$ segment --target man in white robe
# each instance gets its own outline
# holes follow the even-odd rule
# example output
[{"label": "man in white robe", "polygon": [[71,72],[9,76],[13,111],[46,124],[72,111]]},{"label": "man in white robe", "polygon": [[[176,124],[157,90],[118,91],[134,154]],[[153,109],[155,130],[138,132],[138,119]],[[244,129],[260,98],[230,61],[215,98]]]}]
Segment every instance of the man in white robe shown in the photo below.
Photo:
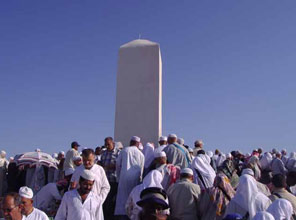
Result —
[{"label": "man in white robe", "polygon": [[123,148],[118,157],[116,163],[116,170],[118,181],[118,191],[116,200],[115,215],[118,215],[124,218],[123,216],[126,216],[125,204],[130,193],[135,186],[139,184],[142,179],[142,176],[144,167],[144,163],[145,159],[143,153],[138,149],[140,142],[140,138],[136,136],[132,136],[130,143],[130,146]]},{"label": "man in white robe", "polygon": [[75,168],[75,163],[74,165],[73,159],[74,157],[79,156],[78,148],[80,145],[75,141],[71,143],[71,148],[66,154],[65,160],[63,165],[63,169],[64,171],[69,168]]},{"label": "man in white robe", "polygon": [[27,220],[48,220],[48,218],[46,214],[42,211],[34,207],[33,206],[33,190],[28,187],[24,186],[19,189],[19,194],[21,198],[21,205],[20,205],[23,216],[24,214],[24,219]]},{"label": "man in white robe", "polygon": [[213,187],[214,180],[216,176],[216,174],[209,161],[208,158],[203,150],[200,150],[195,158],[192,162],[191,166],[194,171],[196,175],[196,181],[202,189],[207,189]]},{"label": "man in white robe", "polygon": [[157,153],[159,153],[163,151],[163,150],[167,145],[167,137],[165,136],[161,136],[159,139],[159,146],[155,148],[154,152]]},{"label": "man in white robe", "polygon": [[82,220],[103,220],[102,207],[102,201],[101,197],[93,192],[92,193],[92,189],[94,185],[96,180],[95,175],[92,171],[84,169],[80,174],[79,183],[80,188],[66,192],[63,198],[60,206],[56,215],[55,220],[73,220],[77,219]]},{"label": "man in white robe", "polygon": [[66,180],[64,182],[63,180],[56,183],[49,183],[43,187],[41,189],[33,198],[34,201],[33,206],[43,211],[49,215],[49,216],[53,216],[50,214],[54,212],[53,207],[55,207],[56,203],[57,202],[62,200],[62,196],[61,192],[67,188],[68,184]]},{"label": "man in white robe", "polygon": [[[93,150],[91,149],[84,149],[82,152],[83,163],[81,166],[77,167],[71,178],[71,189],[78,188],[78,184],[80,179],[81,174],[85,171],[83,170],[89,170],[93,172],[95,176],[95,180],[94,184],[92,188],[92,192],[100,198],[101,205],[102,205],[106,198],[110,190],[110,186],[104,170],[101,166],[95,164],[95,154]],[[102,215],[101,219],[103,219],[103,214],[104,213],[100,212]]]}]

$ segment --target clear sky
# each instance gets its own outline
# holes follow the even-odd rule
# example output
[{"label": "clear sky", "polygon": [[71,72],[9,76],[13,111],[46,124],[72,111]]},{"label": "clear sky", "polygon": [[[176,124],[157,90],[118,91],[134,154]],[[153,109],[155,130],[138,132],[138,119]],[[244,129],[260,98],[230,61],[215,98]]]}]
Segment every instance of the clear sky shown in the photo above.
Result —
[{"label": "clear sky", "polygon": [[113,136],[115,108],[116,80],[118,49],[122,44],[138,38],[140,33],[143,38],[160,43],[163,65],[163,134],[174,133],[185,139],[185,143],[192,146],[195,139],[203,139],[206,149],[213,149],[217,147],[226,152],[232,149],[239,149],[245,152],[259,146],[266,150],[274,147],[287,148],[289,152],[296,149],[296,42],[296,0],[194,0],[190,1],[134,0],[103,1],[95,0],[82,1],[58,0],[45,1],[35,0],[0,1],[0,149],[5,149],[9,155],[32,150],[38,147],[49,153],[69,149],[71,141],[76,140],[84,147],[95,147],[103,144],[104,136]]}]

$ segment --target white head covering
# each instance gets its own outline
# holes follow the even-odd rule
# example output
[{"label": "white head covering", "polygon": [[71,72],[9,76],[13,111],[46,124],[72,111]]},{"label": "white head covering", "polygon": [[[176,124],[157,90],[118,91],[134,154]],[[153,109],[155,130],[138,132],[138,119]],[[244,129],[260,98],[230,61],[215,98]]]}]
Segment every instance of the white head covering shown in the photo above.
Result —
[{"label": "white head covering", "polygon": [[262,212],[257,212],[257,213],[252,220],[275,220],[275,219],[272,214],[269,213],[265,211],[260,211]]},{"label": "white head covering", "polygon": [[150,187],[156,187],[163,188],[161,184],[161,183],[163,179],[163,177],[160,171],[156,170],[153,170],[151,171],[147,174],[143,180],[143,185],[144,189]]},{"label": "white head covering", "polygon": [[254,177],[254,175],[255,175],[253,170],[249,168],[245,168],[245,170],[244,168],[241,175],[245,175],[246,174],[250,175]]},{"label": "white head covering", "polygon": [[58,156],[58,154],[57,153],[53,153],[52,156],[55,160]]},{"label": "white head covering", "polygon": [[262,157],[259,162],[260,162],[260,167],[261,165],[262,170],[268,169],[269,168],[273,158],[272,157],[271,153],[267,152],[266,151]]},{"label": "white head covering", "polygon": [[227,153],[229,154],[226,154],[226,158],[229,159],[233,158],[232,157],[231,153]]},{"label": "white head covering", "polygon": [[291,151],[290,156],[289,158],[293,158],[296,159],[296,152],[292,152]]},{"label": "white head covering", "polygon": [[10,162],[14,161],[14,157],[9,157],[9,162]]},{"label": "white head covering", "polygon": [[197,169],[203,178],[205,185],[204,187],[201,181],[198,182],[200,183],[199,185],[203,188],[209,188],[213,186],[214,180],[216,176],[216,174],[214,170],[210,164],[207,156],[203,154],[198,154],[192,162],[191,166],[193,169]]},{"label": "white head covering", "polygon": [[87,180],[94,181],[95,180],[95,176],[93,172],[89,170],[85,169],[81,172],[80,176]]},{"label": "white head covering", "polygon": [[6,156],[6,152],[3,150],[1,150],[0,154],[0,158],[5,158]]},{"label": "white head covering", "polygon": [[166,153],[163,151],[159,152],[155,152],[154,154],[154,158],[165,157],[166,157]]},{"label": "white head covering", "polygon": [[218,156],[218,157],[216,161],[216,163],[217,167],[221,166],[224,161],[225,161],[226,157],[226,155],[222,153]]},{"label": "white head covering", "polygon": [[36,150],[35,148],[35,152],[41,152],[41,149],[37,148]]},{"label": "white head covering", "polygon": [[73,159],[73,161],[77,161],[82,160],[82,157],[80,156],[74,156]]},{"label": "white head covering", "polygon": [[184,145],[185,142],[183,138],[178,138],[177,141],[178,144],[183,145]]},{"label": "white head covering", "polygon": [[189,147],[188,149],[189,153],[193,153],[193,149]]},{"label": "white head covering", "polygon": [[165,136],[161,136],[159,139],[159,141],[167,141],[167,137]]},{"label": "white head covering", "polygon": [[138,208],[133,208],[133,210],[132,211],[134,216],[137,216],[139,214],[138,211],[141,208],[136,204],[139,200],[140,202],[140,195],[142,191],[146,188],[151,187],[157,187],[162,189],[163,187],[161,184],[162,180],[163,182],[163,177],[160,171],[156,170],[152,170],[147,174],[143,180],[142,184],[140,184],[134,187],[131,192],[129,196],[130,197],[132,198],[133,204],[133,205]]},{"label": "white head covering", "polygon": [[65,176],[68,176],[73,174],[75,170],[74,168],[69,168],[65,170]]},{"label": "white head covering", "polygon": [[193,176],[193,170],[190,168],[183,168],[180,173],[181,174],[188,174]]},{"label": "white head covering", "polygon": [[32,189],[26,186],[24,186],[19,189],[19,194],[20,196],[28,199],[32,199],[33,197],[33,193]]},{"label": "white head covering", "polygon": [[213,152],[211,151],[207,151],[206,154],[208,156],[211,158],[213,157]]},{"label": "white head covering", "polygon": [[148,142],[145,146],[142,152],[143,152],[143,153],[145,157],[145,162],[144,167],[147,168],[149,167],[154,158],[154,145]]},{"label": "white head covering", "polygon": [[171,138],[177,138],[177,135],[175,134],[169,134],[168,137]]},{"label": "white head covering", "polygon": [[115,142],[115,148],[118,149],[123,149],[123,146],[121,142]]},{"label": "white head covering", "polygon": [[236,192],[236,193],[232,200],[245,210],[249,212],[250,218],[250,219],[253,218],[258,211],[265,211],[265,210],[270,203],[271,202],[268,197],[266,197],[263,193],[259,192],[255,178],[253,176],[245,174],[240,177],[238,186]]},{"label": "white head covering", "polygon": [[65,152],[64,151],[60,151],[59,154],[65,155]]},{"label": "white head covering", "polygon": [[277,199],[268,207],[267,212],[268,212],[272,214],[276,220],[289,220],[291,217],[293,213],[293,209],[292,205],[288,200],[284,199]]},{"label": "white head covering", "polygon": [[133,141],[140,142],[141,141],[140,137],[136,136],[134,136],[130,139]]}]

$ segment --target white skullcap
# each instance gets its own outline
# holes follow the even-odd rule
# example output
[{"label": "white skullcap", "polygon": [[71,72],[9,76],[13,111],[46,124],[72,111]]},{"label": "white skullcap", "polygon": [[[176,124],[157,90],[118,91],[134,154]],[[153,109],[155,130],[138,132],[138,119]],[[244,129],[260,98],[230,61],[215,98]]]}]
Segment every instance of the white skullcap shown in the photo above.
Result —
[{"label": "white skullcap", "polygon": [[14,157],[9,157],[9,160],[12,161],[14,160]]},{"label": "white skullcap", "polygon": [[232,157],[231,153],[227,153],[229,154],[226,154],[226,158],[231,159],[229,158],[233,158]]},{"label": "white skullcap", "polygon": [[254,171],[252,169],[248,168],[245,169],[244,168],[241,175],[243,175],[247,174],[253,176],[254,176]]},{"label": "white skullcap", "polygon": [[163,151],[159,152],[155,152],[154,154],[154,158],[165,157],[166,157],[166,153]]},{"label": "white skullcap", "polygon": [[41,149],[37,148],[36,150],[35,148],[35,152],[41,152]]},{"label": "white skullcap", "polygon": [[85,169],[81,172],[80,176],[87,180],[94,181],[95,180],[95,176],[93,172],[89,170]]},{"label": "white skullcap", "polygon": [[75,156],[74,158],[73,156],[73,161],[77,161],[82,160],[81,156]]},{"label": "white skullcap", "polygon": [[6,154],[6,153],[3,149],[0,153],[1,158],[5,158]]},{"label": "white skullcap", "polygon": [[202,144],[203,146],[203,141],[201,140],[196,140],[194,143],[194,145],[199,144],[199,145]]},{"label": "white skullcap", "polygon": [[167,137],[165,136],[161,136],[159,139],[159,141],[167,141]]},{"label": "white skullcap", "polygon": [[75,170],[73,169],[75,168],[69,168],[65,170],[65,176],[68,176],[73,174]]},{"label": "white skullcap", "polygon": [[57,153],[53,153],[52,156],[53,158],[57,158],[58,156],[58,154]]},{"label": "white skullcap", "polygon": [[138,136],[134,136],[130,139],[133,141],[140,142],[141,140]]},{"label": "white skullcap", "polygon": [[33,197],[33,193],[32,189],[28,188],[30,187],[25,186],[23,188],[22,186],[19,190],[19,194],[20,196],[28,199],[32,199]]},{"label": "white skullcap", "polygon": [[181,170],[180,174],[188,174],[193,176],[193,170],[190,168],[185,168]]},{"label": "white skullcap", "polygon": [[181,144],[179,145],[184,145],[184,143],[185,143],[183,138],[178,138],[177,143]]},{"label": "white skullcap", "polygon": [[175,134],[169,134],[168,137],[171,138],[177,138],[177,135]]},{"label": "white skullcap", "polygon": [[58,153],[64,155],[66,153],[63,151],[61,151]]},{"label": "white skullcap", "polygon": [[193,149],[192,148],[188,148],[188,151],[191,153],[193,153]]}]

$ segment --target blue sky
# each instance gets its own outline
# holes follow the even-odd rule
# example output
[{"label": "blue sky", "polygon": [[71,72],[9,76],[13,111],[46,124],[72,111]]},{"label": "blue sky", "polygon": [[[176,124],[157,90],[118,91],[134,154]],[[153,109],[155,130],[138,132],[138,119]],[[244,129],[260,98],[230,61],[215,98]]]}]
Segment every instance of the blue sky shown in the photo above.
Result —
[{"label": "blue sky", "polygon": [[203,139],[206,149],[220,148],[223,152],[238,148],[245,152],[259,146],[267,150],[276,147],[295,150],[296,118],[295,84],[296,56],[296,28],[296,1],[263,0],[259,1],[218,0],[172,1],[140,0],[96,1],[63,1],[59,0],[45,1],[36,0],[28,1],[0,1],[0,149],[4,149],[11,155],[40,147],[43,151],[51,152],[68,149],[71,141],[76,140],[83,146],[94,147],[103,143],[104,136],[113,136],[118,49],[122,44],[138,38],[140,33],[143,38],[160,43],[163,65],[163,134],[174,133],[185,139],[185,143],[192,146],[195,139]]}]

